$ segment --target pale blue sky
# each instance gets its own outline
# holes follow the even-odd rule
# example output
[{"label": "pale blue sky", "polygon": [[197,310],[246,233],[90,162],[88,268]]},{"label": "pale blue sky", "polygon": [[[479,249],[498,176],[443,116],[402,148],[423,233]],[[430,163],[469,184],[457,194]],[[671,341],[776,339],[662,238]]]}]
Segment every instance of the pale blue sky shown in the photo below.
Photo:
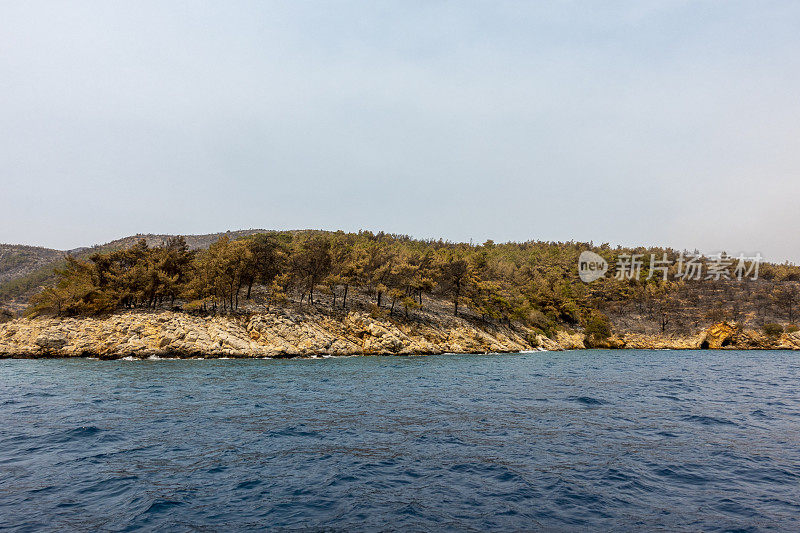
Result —
[{"label": "pale blue sky", "polygon": [[800,208],[800,2],[495,2],[238,2],[35,2],[27,0],[0,2],[0,241],[68,248],[102,242],[134,233],[199,233],[248,228],[370,229],[455,240],[575,240],[629,244],[661,244],[706,251],[759,252],[770,258],[800,262]]}]

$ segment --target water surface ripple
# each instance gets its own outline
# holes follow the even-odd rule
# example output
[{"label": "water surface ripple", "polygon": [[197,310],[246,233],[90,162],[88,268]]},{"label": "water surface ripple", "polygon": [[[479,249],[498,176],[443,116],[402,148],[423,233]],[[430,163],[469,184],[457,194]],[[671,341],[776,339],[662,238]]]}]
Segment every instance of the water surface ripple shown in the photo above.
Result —
[{"label": "water surface ripple", "polygon": [[637,351],[630,350],[496,355],[338,358],[319,360],[164,360],[158,361],[0,360],[0,530],[223,531],[267,528],[275,530],[654,530],[721,531],[800,530],[800,358],[791,352]]}]

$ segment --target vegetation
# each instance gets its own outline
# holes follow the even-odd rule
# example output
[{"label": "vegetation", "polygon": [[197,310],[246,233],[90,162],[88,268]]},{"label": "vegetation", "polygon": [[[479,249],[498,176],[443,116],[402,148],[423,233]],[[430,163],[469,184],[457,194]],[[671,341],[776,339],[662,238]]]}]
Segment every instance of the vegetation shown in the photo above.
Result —
[{"label": "vegetation", "polygon": [[599,312],[593,312],[588,315],[585,323],[584,332],[591,341],[598,342],[602,341],[610,337],[612,333],[612,326],[610,321],[607,316]]},{"label": "vegetation", "polygon": [[[364,231],[357,233],[306,231],[222,235],[204,249],[191,250],[184,237],[172,237],[152,246],[144,239],[113,249],[97,249],[78,257],[69,256],[57,267],[55,280],[31,299],[27,314],[91,315],[135,308],[175,308],[202,313],[234,313],[291,303],[345,310],[360,304],[374,313],[408,317],[436,306],[436,311],[469,316],[477,320],[524,325],[551,336],[558,327],[582,328],[597,342],[608,338],[613,330],[661,333],[690,330],[706,322],[726,320],[766,322],[794,321],[800,304],[800,268],[791,265],[762,264],[757,282],[732,279],[682,280],[679,275],[681,252],[663,248],[613,248],[606,244],[532,242],[476,245],[435,240],[415,240],[406,236]],[[614,264],[625,255],[642,254],[641,276],[631,277],[610,275],[587,285],[577,275],[578,256],[588,248]],[[710,269],[707,258],[699,262]],[[663,268],[665,258],[671,265]]]},{"label": "vegetation", "polygon": [[[179,304],[186,310],[212,312],[237,312],[242,301],[251,299],[254,285],[260,287],[268,302],[281,303],[292,295],[302,303],[316,304],[320,293],[326,294],[332,308],[346,309],[353,290],[368,296],[377,308],[406,316],[425,306],[427,298],[448,299],[454,316],[467,311],[481,318],[503,322],[526,320],[544,329],[556,321],[578,322],[581,310],[576,298],[586,291],[566,276],[579,252],[578,245],[555,256],[549,246],[536,243],[474,246],[437,241],[416,241],[407,237],[363,232],[356,234],[313,232],[273,233],[254,234],[233,240],[223,235],[206,250],[191,252],[182,237],[176,237],[159,246],[149,247],[144,239],[125,249],[97,252],[84,259],[68,256],[63,266],[57,269],[57,281],[33,297],[28,314],[87,315],[110,312],[120,308],[154,308]],[[535,269],[538,256],[546,256],[553,269],[547,273]]]}]

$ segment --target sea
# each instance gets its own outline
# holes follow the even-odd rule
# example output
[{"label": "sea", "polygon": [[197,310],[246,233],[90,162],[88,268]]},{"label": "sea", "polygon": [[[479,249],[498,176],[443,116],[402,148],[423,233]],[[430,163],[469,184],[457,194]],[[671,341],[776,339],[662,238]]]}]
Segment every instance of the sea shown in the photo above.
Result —
[{"label": "sea", "polygon": [[513,354],[341,357],[284,360],[196,359],[123,360],[59,359],[0,360],[0,531],[630,531],[800,531],[800,355],[787,351],[712,351],[584,350]]}]

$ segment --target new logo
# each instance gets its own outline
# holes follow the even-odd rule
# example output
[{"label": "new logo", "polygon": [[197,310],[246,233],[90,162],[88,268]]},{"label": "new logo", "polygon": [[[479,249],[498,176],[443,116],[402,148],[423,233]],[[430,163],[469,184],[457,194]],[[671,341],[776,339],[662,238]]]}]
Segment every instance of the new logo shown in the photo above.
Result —
[{"label": "new logo", "polygon": [[583,251],[580,255],[578,269],[580,279],[584,282],[589,283],[598,279],[604,276],[608,269],[608,263],[602,256],[590,251]]}]

